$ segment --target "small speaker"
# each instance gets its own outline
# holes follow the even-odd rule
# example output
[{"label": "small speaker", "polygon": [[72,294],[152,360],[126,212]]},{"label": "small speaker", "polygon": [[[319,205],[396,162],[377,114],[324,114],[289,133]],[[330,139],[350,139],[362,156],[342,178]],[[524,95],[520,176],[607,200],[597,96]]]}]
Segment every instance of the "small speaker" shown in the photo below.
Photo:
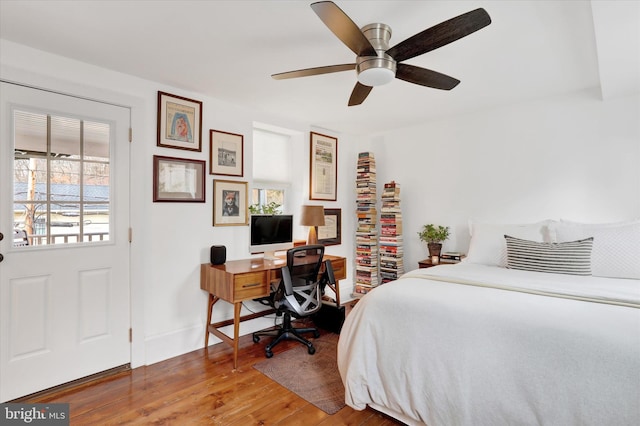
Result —
[{"label": "small speaker", "polygon": [[226,261],[226,247],[223,245],[215,245],[210,247],[210,260],[211,264],[215,265],[224,264]]}]

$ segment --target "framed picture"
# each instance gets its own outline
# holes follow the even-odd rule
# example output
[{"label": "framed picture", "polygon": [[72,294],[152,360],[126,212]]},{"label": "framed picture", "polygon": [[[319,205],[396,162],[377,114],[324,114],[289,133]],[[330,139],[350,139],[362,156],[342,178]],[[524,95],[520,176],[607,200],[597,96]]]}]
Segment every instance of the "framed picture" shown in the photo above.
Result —
[{"label": "framed picture", "polygon": [[331,245],[341,245],[341,209],[332,209],[324,208],[325,226],[317,226],[318,243],[322,244],[326,246]]},{"label": "framed picture", "polygon": [[230,133],[216,130],[210,130],[210,174],[226,175],[231,176],[243,176],[243,161],[244,157],[243,152],[243,135]]},{"label": "framed picture", "polygon": [[201,141],[202,133],[202,102],[158,91],[158,117],[157,146],[202,152],[202,147]]},{"label": "framed picture", "polygon": [[336,201],[337,197],[337,138],[311,132],[310,135],[310,190],[309,192],[311,200],[321,200]]},{"label": "framed picture", "polygon": [[224,180],[213,180],[214,186],[213,192],[214,196],[213,209],[213,226],[227,226],[248,225],[248,199],[247,182],[232,181]]},{"label": "framed picture", "polygon": [[153,156],[153,202],[205,202],[205,161],[159,156]]}]

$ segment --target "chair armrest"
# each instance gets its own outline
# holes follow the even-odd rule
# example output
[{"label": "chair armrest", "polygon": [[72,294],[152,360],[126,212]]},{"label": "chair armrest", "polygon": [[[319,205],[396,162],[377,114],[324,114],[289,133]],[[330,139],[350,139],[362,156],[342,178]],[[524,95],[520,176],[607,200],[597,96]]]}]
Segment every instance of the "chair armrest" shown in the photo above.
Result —
[{"label": "chair armrest", "polygon": [[324,290],[327,283],[334,285],[336,284],[335,274],[330,260],[325,260],[324,263],[325,268],[320,280],[320,287],[323,294]]}]

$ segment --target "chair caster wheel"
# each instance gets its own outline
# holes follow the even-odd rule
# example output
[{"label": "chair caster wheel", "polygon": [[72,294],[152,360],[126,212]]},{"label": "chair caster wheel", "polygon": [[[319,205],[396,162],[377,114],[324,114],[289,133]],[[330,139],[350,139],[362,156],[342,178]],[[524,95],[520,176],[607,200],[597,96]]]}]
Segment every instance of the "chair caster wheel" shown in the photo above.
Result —
[{"label": "chair caster wheel", "polygon": [[316,350],[313,346],[309,346],[311,347],[308,347],[308,353],[311,355],[315,354]]},{"label": "chair caster wheel", "polygon": [[273,352],[271,351],[266,351],[265,354],[266,358],[272,358],[273,356]]},{"label": "chair caster wheel", "polygon": [[315,337],[313,338],[318,338],[320,337],[320,333],[317,331],[315,331],[313,336]]},{"label": "chair caster wheel", "polygon": [[253,335],[253,341],[254,343],[258,343],[260,341],[260,337],[259,336]]}]

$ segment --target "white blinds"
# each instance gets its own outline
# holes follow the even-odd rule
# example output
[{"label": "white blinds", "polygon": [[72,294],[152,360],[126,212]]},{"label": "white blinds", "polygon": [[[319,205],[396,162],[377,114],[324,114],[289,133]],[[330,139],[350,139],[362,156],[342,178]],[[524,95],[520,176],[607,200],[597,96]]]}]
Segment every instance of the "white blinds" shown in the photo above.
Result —
[{"label": "white blinds", "polygon": [[290,136],[266,131],[258,129],[254,129],[253,134],[253,179],[256,181],[261,181],[291,183],[292,157],[292,144]]}]

